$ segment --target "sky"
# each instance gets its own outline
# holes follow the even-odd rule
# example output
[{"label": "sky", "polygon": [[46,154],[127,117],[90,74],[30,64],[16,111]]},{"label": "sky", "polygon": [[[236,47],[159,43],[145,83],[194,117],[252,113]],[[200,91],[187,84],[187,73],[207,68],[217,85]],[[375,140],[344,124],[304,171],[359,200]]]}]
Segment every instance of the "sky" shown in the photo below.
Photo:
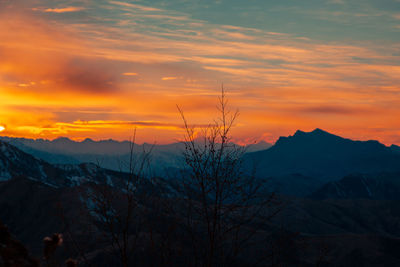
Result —
[{"label": "sky", "polygon": [[400,0],[191,0],[112,1],[102,0],[0,0],[0,135],[20,137],[53,139],[62,136],[77,140],[85,138],[127,140],[137,127],[137,142],[169,143],[180,139],[183,134],[182,122],[176,105],[181,108],[192,125],[206,125],[218,116],[217,105],[222,83],[226,91],[230,107],[240,113],[232,133],[233,140],[241,144],[264,140],[273,143],[280,136],[292,135],[297,129],[308,131],[318,128],[349,138],[360,140],[376,139],[387,145],[400,143]]}]

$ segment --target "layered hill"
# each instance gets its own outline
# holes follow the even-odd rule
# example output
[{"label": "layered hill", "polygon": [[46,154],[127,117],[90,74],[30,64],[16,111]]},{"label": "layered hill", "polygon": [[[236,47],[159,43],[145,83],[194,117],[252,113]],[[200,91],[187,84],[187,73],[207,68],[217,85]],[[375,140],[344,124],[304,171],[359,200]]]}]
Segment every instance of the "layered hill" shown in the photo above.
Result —
[{"label": "layered hill", "polygon": [[43,160],[37,158],[29,154],[24,152],[16,147],[5,142],[0,141],[0,181],[8,180],[14,177],[22,176],[48,185],[54,187],[69,187],[79,185],[86,182],[91,182],[122,185],[125,178],[127,178],[127,174],[125,173],[109,170],[101,168],[94,164],[89,163],[57,165],[53,165]]},{"label": "layered hill", "polygon": [[[3,137],[0,137],[1,140],[10,144],[29,154],[53,164],[67,164],[94,163],[100,165],[101,167],[117,171],[128,171],[129,167],[130,153],[131,142],[127,141],[104,140],[96,141],[89,138],[79,142],[63,137],[52,140]],[[181,167],[181,158],[185,145],[179,142],[165,145],[157,144],[135,144],[133,152],[138,157],[145,151],[151,151],[151,162],[153,170],[157,175],[163,175],[166,168],[177,168]],[[246,146],[247,153],[268,149],[273,145],[263,141]]]},{"label": "layered hill", "polygon": [[381,173],[377,174],[355,174],[347,176],[337,181],[330,182],[326,184],[321,188],[312,194],[311,197],[317,199],[369,199],[384,200],[382,199],[391,200],[400,200],[400,173]]}]

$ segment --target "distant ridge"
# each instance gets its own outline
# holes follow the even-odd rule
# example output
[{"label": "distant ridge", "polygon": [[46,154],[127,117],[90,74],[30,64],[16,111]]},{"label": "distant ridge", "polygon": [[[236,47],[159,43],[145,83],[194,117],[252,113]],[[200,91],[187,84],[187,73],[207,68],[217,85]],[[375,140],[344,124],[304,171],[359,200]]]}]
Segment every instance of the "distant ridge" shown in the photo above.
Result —
[{"label": "distant ridge", "polygon": [[124,180],[128,177],[127,173],[118,172],[101,168],[97,165],[88,163],[76,164],[54,165],[33,156],[6,142],[0,141],[0,181],[7,181],[16,177],[24,177],[47,185],[54,188],[75,186],[89,182],[101,182],[115,185],[122,186]]},{"label": "distant ridge", "polygon": [[[92,163],[99,164],[103,167],[117,171],[127,171],[130,151],[130,141],[117,141],[112,139],[96,141],[89,138],[79,142],[70,139],[66,137],[62,137],[52,140],[3,137],[0,137],[1,140],[13,145],[23,151],[48,162],[54,164],[65,164]],[[160,175],[165,171],[165,168],[176,168],[180,167],[181,162],[180,158],[185,146],[181,143],[174,143],[163,145],[142,143],[142,145],[136,144],[136,153],[139,154],[146,150],[152,149],[151,157],[154,171]],[[264,150],[273,146],[266,142],[262,141],[257,143],[246,146],[246,152],[251,152]]]},{"label": "distant ridge", "polygon": [[110,140],[105,140],[95,141],[89,138],[86,139],[80,142],[74,141],[66,137],[60,137],[53,140],[39,139],[16,138],[6,137],[0,137],[0,139],[23,149],[26,147],[44,152],[58,154],[108,154],[124,154],[129,152],[129,141],[123,141],[121,142],[109,139]]}]

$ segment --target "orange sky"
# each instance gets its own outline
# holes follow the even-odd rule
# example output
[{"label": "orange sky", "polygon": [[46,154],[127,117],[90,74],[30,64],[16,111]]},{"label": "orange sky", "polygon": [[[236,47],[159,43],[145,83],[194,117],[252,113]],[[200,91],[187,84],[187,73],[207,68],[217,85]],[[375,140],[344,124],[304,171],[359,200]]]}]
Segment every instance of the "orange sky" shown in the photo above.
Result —
[{"label": "orange sky", "polygon": [[288,135],[299,129],[307,131],[318,127],[339,135],[359,140],[376,139],[386,144],[400,144],[400,69],[399,56],[400,46],[398,42],[349,39],[337,41],[317,39],[292,33],[279,33],[263,29],[218,23],[193,18],[188,14],[167,9],[124,2],[108,1],[102,6],[94,4],[87,6],[71,6],[69,2],[61,6],[51,6],[43,1],[0,1],[0,125],[6,128],[0,135],[35,138],[53,138],[64,136],[76,139],[128,139],[133,127],[138,127],[138,142],[171,143],[182,136],[182,125],[176,105],[181,106],[192,124],[205,124],[216,115],[217,96],[223,82],[227,91],[231,107],[240,109],[240,116],[233,133],[236,141],[245,143],[262,140],[272,142],[282,135]]}]

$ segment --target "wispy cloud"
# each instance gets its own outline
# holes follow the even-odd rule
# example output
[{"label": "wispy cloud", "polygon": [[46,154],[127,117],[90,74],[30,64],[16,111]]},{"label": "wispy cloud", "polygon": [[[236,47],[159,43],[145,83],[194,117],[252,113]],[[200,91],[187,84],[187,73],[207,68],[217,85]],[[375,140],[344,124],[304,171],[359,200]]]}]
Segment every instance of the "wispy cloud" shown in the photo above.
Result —
[{"label": "wispy cloud", "polygon": [[74,7],[70,6],[72,7],[58,8],[51,8],[43,9],[44,12],[53,13],[64,13],[77,12],[85,10],[85,8],[83,7]]},{"label": "wispy cloud", "polygon": [[78,120],[71,123],[56,123],[56,125],[61,126],[67,126],[73,129],[85,129],[108,128],[119,128],[122,126],[129,128],[137,127],[142,128],[159,128],[169,130],[179,130],[183,129],[183,124],[172,124],[163,122],[153,121],[105,121],[101,120],[91,121],[86,121]]},{"label": "wispy cloud", "polygon": [[296,111],[314,114],[327,115],[325,114],[342,115],[348,115],[363,114],[370,113],[370,108],[360,108],[352,106],[342,106],[338,105],[334,106],[330,105],[312,105],[314,106],[310,106],[295,108]]},{"label": "wispy cloud", "polygon": [[109,3],[120,6],[136,9],[143,11],[161,11],[161,9],[156,8],[148,6],[141,5],[130,3],[119,1],[109,1]]}]

